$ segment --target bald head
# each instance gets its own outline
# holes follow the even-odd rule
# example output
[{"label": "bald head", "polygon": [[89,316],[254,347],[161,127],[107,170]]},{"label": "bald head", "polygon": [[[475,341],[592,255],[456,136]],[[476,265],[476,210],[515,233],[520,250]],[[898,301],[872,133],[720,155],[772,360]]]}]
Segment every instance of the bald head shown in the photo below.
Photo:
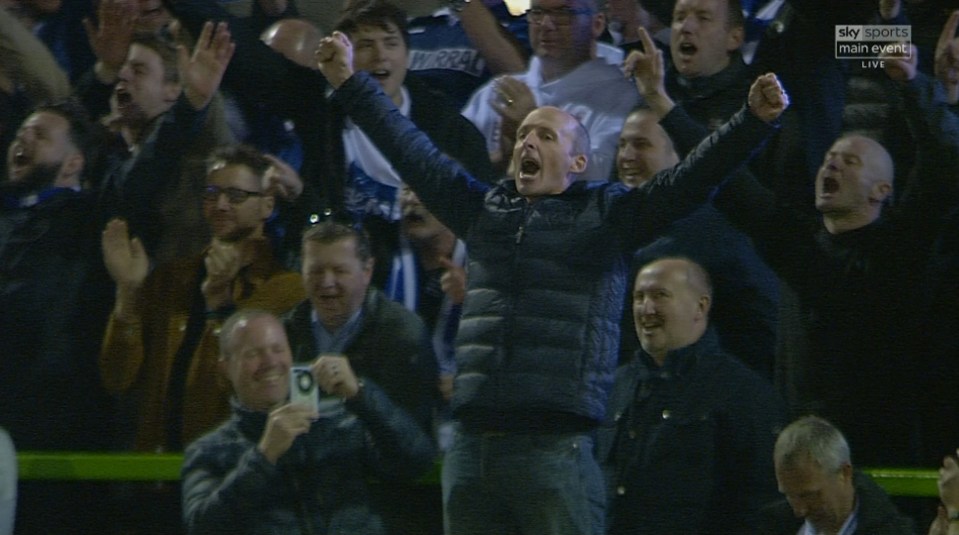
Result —
[{"label": "bald head", "polygon": [[891,156],[884,146],[874,139],[860,134],[849,134],[840,138],[836,143],[846,142],[862,155],[872,182],[883,181],[892,183],[894,175],[894,163]]},{"label": "bald head", "polygon": [[849,134],[838,139],[828,151],[816,176],[816,207],[823,215],[824,224],[830,233],[839,233],[859,228],[873,222],[880,216],[883,204],[892,193],[893,187],[894,167],[892,159],[887,150],[875,140],[861,134]]},{"label": "bald head", "polygon": [[515,178],[518,192],[528,199],[535,199],[543,196],[559,194],[566,190],[575,178],[586,170],[590,149],[589,133],[579,120],[565,111],[551,106],[543,106],[529,113],[518,128],[509,170],[509,174]]},{"label": "bald head", "polygon": [[709,275],[701,266],[686,258],[670,257],[652,262],[644,266],[637,275],[633,295],[633,309],[636,331],[643,349],[661,366],[664,362],[669,352],[688,346],[699,340],[707,329],[712,290]]},{"label": "bald head", "polygon": [[711,278],[706,270],[701,265],[686,257],[665,257],[650,263],[645,266],[643,270],[671,272],[676,274],[685,281],[685,283],[695,295],[701,296],[712,297],[713,290]]},{"label": "bald head", "polygon": [[229,317],[223,324],[220,330],[219,336],[220,358],[226,360],[230,359],[237,348],[237,342],[240,337],[241,332],[249,326],[254,320],[271,321],[275,322],[280,325],[279,321],[273,313],[260,309],[242,309]]}]

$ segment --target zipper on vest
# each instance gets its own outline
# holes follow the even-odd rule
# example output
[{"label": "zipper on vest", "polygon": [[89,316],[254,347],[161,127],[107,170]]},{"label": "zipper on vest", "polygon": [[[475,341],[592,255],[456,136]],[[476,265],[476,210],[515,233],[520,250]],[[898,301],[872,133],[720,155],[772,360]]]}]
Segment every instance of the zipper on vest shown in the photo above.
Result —
[{"label": "zipper on vest", "polygon": [[525,201],[525,207],[524,205],[522,220],[516,234],[515,244],[520,244],[524,236],[526,224],[530,215],[531,208],[531,204],[529,201]]}]

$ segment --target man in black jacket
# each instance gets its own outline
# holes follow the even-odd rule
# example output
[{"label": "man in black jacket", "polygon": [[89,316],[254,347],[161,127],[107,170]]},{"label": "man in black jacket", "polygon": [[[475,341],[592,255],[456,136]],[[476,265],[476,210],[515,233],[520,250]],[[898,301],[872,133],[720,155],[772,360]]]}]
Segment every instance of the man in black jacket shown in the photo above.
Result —
[{"label": "man in black jacket", "polygon": [[598,450],[607,475],[610,533],[616,535],[678,533],[748,533],[755,512],[775,497],[775,482],[769,460],[777,430],[784,423],[782,405],[771,384],[721,349],[709,322],[713,293],[709,275],[700,265],[684,257],[667,257],[649,263],[639,271],[633,293],[632,309],[636,332],[642,346],[636,357],[617,371],[607,421],[600,434]]},{"label": "man in black jacket", "polygon": [[[8,179],[0,191],[0,340],[0,426],[5,427],[19,450],[95,450],[107,448],[111,443],[104,415],[110,413],[112,404],[100,384],[95,358],[113,293],[96,254],[97,229],[92,195],[80,188],[94,155],[92,128],[79,104],[70,102],[39,107],[22,122],[8,151]],[[99,492],[79,489],[77,484],[22,482],[18,502],[18,526],[25,533],[73,533],[97,530],[86,523],[95,521]]]},{"label": "man in black jacket", "polygon": [[[303,235],[302,258],[302,274],[307,298],[285,316],[284,321],[296,362],[311,361],[321,354],[337,354],[347,359],[356,372],[377,382],[394,403],[406,410],[425,432],[431,432],[433,411],[438,395],[436,384],[436,364],[426,327],[415,313],[392,301],[370,283],[374,266],[370,243],[365,233],[352,227],[326,220],[309,228]],[[431,530],[421,522],[439,523],[438,517],[428,520],[428,512],[395,496],[412,496],[423,489],[389,484],[374,488],[374,499],[391,533],[418,533]]]}]

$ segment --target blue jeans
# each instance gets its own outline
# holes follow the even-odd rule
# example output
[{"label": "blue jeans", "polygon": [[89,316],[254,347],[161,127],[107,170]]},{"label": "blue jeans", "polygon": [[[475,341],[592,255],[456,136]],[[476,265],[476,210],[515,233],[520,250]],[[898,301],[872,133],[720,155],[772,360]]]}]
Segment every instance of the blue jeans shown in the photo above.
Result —
[{"label": "blue jeans", "polygon": [[471,433],[456,425],[452,448],[445,454],[442,475],[444,523],[447,535],[597,535],[604,533],[605,497],[601,471],[593,456],[593,442],[590,436],[580,433]]}]

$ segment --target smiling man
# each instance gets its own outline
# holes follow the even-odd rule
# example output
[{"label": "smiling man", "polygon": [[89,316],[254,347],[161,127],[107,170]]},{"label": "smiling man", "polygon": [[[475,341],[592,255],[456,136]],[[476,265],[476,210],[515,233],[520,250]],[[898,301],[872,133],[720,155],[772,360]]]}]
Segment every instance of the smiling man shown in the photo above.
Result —
[{"label": "smiling man", "polygon": [[607,422],[600,433],[599,452],[607,474],[610,534],[723,533],[750,533],[752,517],[775,496],[774,476],[769,461],[776,432],[783,422],[782,403],[769,383],[719,347],[716,335],[709,327],[709,315],[713,302],[712,284],[708,273],[697,263],[682,257],[666,257],[647,264],[638,272],[633,292],[632,313],[641,348],[634,359],[617,370]]},{"label": "smiling man", "polygon": [[388,533],[369,498],[368,482],[373,478],[384,481],[413,479],[431,466],[434,451],[426,434],[406,412],[396,406],[370,378],[354,370],[350,362],[340,357],[326,356],[313,360],[310,372],[325,395],[342,400],[337,410],[321,416],[312,408],[289,402],[289,377],[293,359],[283,326],[274,315],[261,310],[242,310],[223,323],[220,364],[235,393],[232,419],[190,446],[186,452],[183,469],[183,519],[190,534],[333,533],[380,535]]},{"label": "smiling man", "polygon": [[333,222],[323,222],[308,229],[302,239],[302,275],[307,298],[286,316],[285,323],[297,362],[309,361],[321,354],[345,354],[357,372],[375,379],[395,402],[407,409],[426,430],[430,429],[432,401],[435,390],[435,362],[425,326],[416,314],[391,301],[381,292],[370,285],[374,263],[368,238],[363,231]]},{"label": "smiling man", "polygon": [[763,121],[774,121],[789,103],[773,74],[759,78],[750,93],[749,111],[743,111],[679,165],[655,176],[646,187],[631,189],[610,183],[593,187],[575,178],[588,164],[589,135],[571,114],[554,107],[542,107],[525,116],[512,149],[511,179],[490,187],[476,180],[457,163],[442,156],[428,138],[405,119],[365,73],[352,73],[352,47],[345,35],[337,33],[322,42],[318,54],[321,70],[336,90],[333,97],[404,175],[430,212],[465,241],[470,253],[466,296],[456,348],[457,371],[451,407],[458,422],[452,449],[445,456],[443,476],[444,512],[449,533],[587,534],[602,531],[602,495],[599,469],[592,455],[592,432],[604,415],[619,343],[618,327],[628,254],[702,203],[714,184],[740,166],[773,128]]},{"label": "smiling man", "polygon": [[368,238],[363,231],[333,222],[324,222],[308,229],[303,237],[302,254],[302,276],[307,296],[285,319],[296,362],[308,361],[320,354],[341,354],[349,358],[357,371],[376,380],[398,404],[406,408],[425,428],[429,429],[431,401],[435,386],[435,362],[424,324],[416,314],[391,301],[381,292],[370,285],[374,263]]}]

